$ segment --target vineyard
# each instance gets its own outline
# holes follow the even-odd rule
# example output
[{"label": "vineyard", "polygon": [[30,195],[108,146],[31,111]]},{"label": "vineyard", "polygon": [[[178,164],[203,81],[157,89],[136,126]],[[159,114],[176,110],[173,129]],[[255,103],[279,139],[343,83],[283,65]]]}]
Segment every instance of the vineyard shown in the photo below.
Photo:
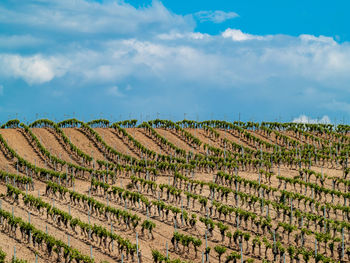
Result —
[{"label": "vineyard", "polygon": [[264,122],[260,123],[246,122],[207,121],[199,122],[187,120],[176,122],[158,119],[141,123],[136,120],[129,120],[113,123],[103,119],[87,122],[71,119],[56,123],[46,119],[40,119],[30,124],[12,120],[0,125],[0,262],[139,262],[214,262],[350,262],[350,169],[348,165],[350,146],[350,126],[344,125]]}]

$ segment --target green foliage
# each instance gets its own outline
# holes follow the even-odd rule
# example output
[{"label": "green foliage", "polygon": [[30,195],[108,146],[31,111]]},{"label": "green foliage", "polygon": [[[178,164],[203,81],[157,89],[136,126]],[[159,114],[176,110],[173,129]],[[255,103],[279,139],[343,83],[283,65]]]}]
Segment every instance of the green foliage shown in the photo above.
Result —
[{"label": "green foliage", "polygon": [[0,263],[5,263],[6,254],[1,248],[0,246]]},{"label": "green foliage", "polygon": [[227,248],[219,245],[218,245],[214,247],[215,252],[217,253],[219,258],[226,252]]}]

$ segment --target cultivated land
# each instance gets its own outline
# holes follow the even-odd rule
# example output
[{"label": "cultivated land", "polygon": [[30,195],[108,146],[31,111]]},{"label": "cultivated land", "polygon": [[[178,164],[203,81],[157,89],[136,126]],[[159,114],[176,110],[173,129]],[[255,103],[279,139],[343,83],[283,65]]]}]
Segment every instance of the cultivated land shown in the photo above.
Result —
[{"label": "cultivated land", "polygon": [[57,123],[47,120],[39,120],[27,126],[14,119],[0,128],[0,247],[9,261],[16,250],[16,258],[34,262],[130,262],[164,262],[167,256],[173,262],[242,262],[266,262],[350,262],[350,186],[348,162],[350,126],[283,123],[251,123],[216,121],[199,122],[185,121],[176,123],[165,120],[156,120],[136,125],[136,119],[110,124],[106,119],[85,123],[72,119]]}]

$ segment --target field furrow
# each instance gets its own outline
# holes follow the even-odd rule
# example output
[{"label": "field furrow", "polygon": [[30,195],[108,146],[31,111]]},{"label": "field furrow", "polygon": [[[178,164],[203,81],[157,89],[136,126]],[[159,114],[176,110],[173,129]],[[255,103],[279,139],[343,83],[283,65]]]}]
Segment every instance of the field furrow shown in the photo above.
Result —
[{"label": "field furrow", "polygon": [[[314,262],[315,246],[316,239],[317,255],[326,262],[339,261],[342,244],[344,248],[344,263],[350,254],[350,211],[348,207],[350,200],[350,169],[348,165],[348,145],[342,135],[333,130],[323,134],[293,124],[285,124],[267,123],[264,127],[254,123],[230,123],[219,121],[197,123],[193,121],[174,122],[163,120],[157,120],[137,126],[135,121],[127,121],[111,125],[107,120],[95,120],[88,125],[72,118],[60,124],[65,134],[76,147],[74,155],[82,159],[71,159],[69,146],[50,128],[31,128],[44,148],[40,149],[22,129],[9,127],[22,127],[14,121],[7,124],[9,128],[0,130],[2,136],[0,158],[0,197],[2,208],[27,221],[30,210],[32,224],[37,228],[50,234],[65,243],[69,240],[70,245],[85,255],[90,255],[90,245],[96,261],[120,262],[121,256],[118,250],[118,244],[128,244],[129,248],[138,242],[142,257],[142,263],[155,262],[155,250],[164,255],[168,252],[170,258],[202,263],[202,256],[208,245],[210,262],[217,263],[219,252],[224,251],[220,262],[239,262],[242,245],[243,262]],[[41,197],[41,201],[54,207],[58,211],[80,221],[76,233],[68,223],[67,227],[44,212],[40,214],[36,209],[24,204],[23,199],[28,188],[28,194]],[[1,239],[0,246],[10,256],[15,244],[28,254],[27,260],[33,261],[34,253],[33,247],[19,239],[20,232],[14,238],[0,228],[0,238],[6,240],[7,246]],[[90,225],[110,243],[111,233],[118,235],[113,250],[94,234],[90,238],[85,230]],[[20,187],[21,192],[18,204],[13,204],[13,199],[5,195],[12,188],[4,182]],[[74,182],[70,183],[64,173],[54,173],[57,162],[59,168],[72,174]],[[39,251],[39,262],[56,262],[56,257],[48,260],[46,254]],[[27,171],[33,176],[35,189],[26,187],[31,178],[25,177]],[[53,123],[43,120],[35,127],[55,127]],[[78,165],[83,162],[96,170],[85,171]],[[95,166],[84,153],[102,161]],[[56,157],[73,165],[52,159],[46,150]],[[196,240],[200,241],[196,253],[194,247]],[[124,262],[131,262],[130,258],[126,260],[123,247]],[[151,158],[144,162],[144,153]],[[154,224],[151,235],[147,229]],[[18,154],[13,154],[6,143]],[[52,190],[46,193],[47,186]],[[125,131],[132,137],[127,138]],[[132,226],[131,222],[139,223]]]},{"label": "field furrow", "polygon": [[168,154],[168,152],[164,147],[162,144],[156,142],[148,135],[142,130],[144,129],[130,128],[126,128],[126,131],[138,141],[142,143],[145,147],[159,154]]},{"label": "field furrow", "polygon": [[3,137],[8,143],[11,148],[15,150],[18,154],[32,163],[37,165],[39,167],[46,168],[48,164],[39,152],[36,151],[28,141],[27,139],[19,129],[1,129],[0,133]]},{"label": "field furrow", "polygon": [[109,128],[95,128],[95,131],[100,134],[100,135],[105,142],[111,147],[115,149],[115,150],[124,154],[129,155],[133,157],[138,158],[140,157],[130,146],[119,137],[117,132],[115,129]]},{"label": "field furrow", "polygon": [[155,128],[156,131],[162,136],[170,142],[174,144],[176,146],[187,151],[188,152],[194,152],[194,151],[193,147],[185,142],[175,135],[173,134],[171,130],[167,130],[162,128]]},{"label": "field furrow", "polygon": [[49,128],[32,128],[32,131],[37,138],[38,138],[40,142],[50,153],[58,158],[63,160],[74,164],[79,165],[74,159],[74,155],[73,157],[69,152],[67,148],[67,145],[62,144],[57,138],[54,130]]},{"label": "field furrow", "polygon": [[74,128],[62,128],[67,137],[69,138],[71,142],[84,152],[89,155],[93,157],[95,159],[101,160],[105,160],[105,157],[103,152],[96,146],[94,142],[89,139],[81,130]]}]

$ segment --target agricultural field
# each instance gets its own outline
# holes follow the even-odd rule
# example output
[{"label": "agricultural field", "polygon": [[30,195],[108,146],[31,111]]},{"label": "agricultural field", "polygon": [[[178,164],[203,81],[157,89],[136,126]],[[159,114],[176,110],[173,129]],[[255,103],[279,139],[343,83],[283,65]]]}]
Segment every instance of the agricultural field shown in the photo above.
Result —
[{"label": "agricultural field", "polygon": [[57,123],[42,118],[28,125],[12,119],[0,127],[0,263],[4,257],[15,262],[168,262],[350,262],[350,179],[348,163],[350,144],[350,126],[344,125],[263,122],[259,123],[247,122],[206,121],[200,122],[185,120],[176,123],[169,120],[156,120],[140,123],[134,119],[114,123],[101,119],[85,123],[73,118]]}]

